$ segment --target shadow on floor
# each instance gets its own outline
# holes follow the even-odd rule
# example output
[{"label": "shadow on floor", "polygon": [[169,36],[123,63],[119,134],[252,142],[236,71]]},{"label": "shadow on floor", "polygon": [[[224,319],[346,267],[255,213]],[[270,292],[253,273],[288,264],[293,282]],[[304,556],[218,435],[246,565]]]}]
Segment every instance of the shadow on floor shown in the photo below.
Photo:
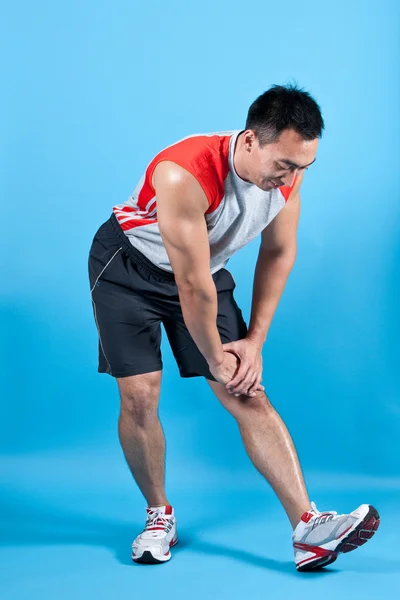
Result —
[{"label": "shadow on floor", "polygon": [[[132,562],[130,552],[132,540],[143,529],[143,522],[133,522],[75,513],[64,508],[58,508],[19,493],[7,492],[0,501],[0,529],[1,533],[0,546],[73,545],[83,545],[105,547],[111,551],[120,564],[136,568],[144,568]],[[325,577],[340,572],[340,568],[327,568],[308,573],[297,573],[293,561],[280,561],[240,548],[225,546],[205,539],[206,529],[212,531],[214,526],[220,528],[226,513],[222,513],[208,519],[205,528],[203,519],[192,523],[188,528],[187,533],[180,531],[179,543],[174,549],[175,558],[186,550],[210,556],[227,558],[259,568],[282,573],[295,577]],[[393,560],[389,561],[366,556],[361,564],[350,568],[351,572],[370,573],[389,573],[400,572],[400,561]],[[227,522],[232,522],[232,514],[225,517]]]}]

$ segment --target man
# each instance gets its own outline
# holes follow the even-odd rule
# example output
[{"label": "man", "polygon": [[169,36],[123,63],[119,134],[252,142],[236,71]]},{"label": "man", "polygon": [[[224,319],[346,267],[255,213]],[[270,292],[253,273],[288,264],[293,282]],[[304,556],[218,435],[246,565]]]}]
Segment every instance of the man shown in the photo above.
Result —
[{"label": "man", "polygon": [[[305,172],[316,160],[317,145],[325,125],[318,105],[308,93],[294,86],[273,86],[256,100],[249,109],[245,130],[190,136],[163,150],[151,161],[131,197],[125,203],[114,206],[112,216],[96,233],[90,252],[89,269],[94,314],[99,335],[99,370],[117,378],[121,401],[118,434],[128,465],[148,504],[145,529],[132,543],[132,557],[134,561],[161,563],[171,559],[170,549],[177,541],[176,518],[164,488],[165,439],[157,413],[162,369],[160,347],[161,321],[165,329],[182,377],[204,376],[221,403],[236,418],[249,458],[274,489],[286,512],[294,530],[292,538],[297,569],[304,571],[331,564],[341,552],[351,551],[370,539],[379,526],[379,515],[374,507],[364,504],[347,516],[331,511],[320,513],[309,500],[295,448],[285,425],[266,397],[262,383],[262,347],[287,279],[295,261],[297,228],[300,208],[300,188]],[[229,257],[261,233],[261,242],[255,272],[251,317],[248,329],[232,294],[236,284],[225,266]]]}]

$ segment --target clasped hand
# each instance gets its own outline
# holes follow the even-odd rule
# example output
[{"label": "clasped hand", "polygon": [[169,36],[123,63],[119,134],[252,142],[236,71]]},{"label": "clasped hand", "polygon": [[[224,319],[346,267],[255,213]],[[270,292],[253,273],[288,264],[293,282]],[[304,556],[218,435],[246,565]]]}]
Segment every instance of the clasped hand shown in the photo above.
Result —
[{"label": "clasped hand", "polygon": [[257,390],[264,390],[264,386],[261,385],[262,373],[262,361],[261,348],[247,337],[240,340],[228,343],[222,345],[224,352],[233,355],[231,360],[226,360],[220,368],[214,369],[210,369],[214,377],[221,383],[225,385],[229,393],[236,396],[243,395],[254,396]]}]

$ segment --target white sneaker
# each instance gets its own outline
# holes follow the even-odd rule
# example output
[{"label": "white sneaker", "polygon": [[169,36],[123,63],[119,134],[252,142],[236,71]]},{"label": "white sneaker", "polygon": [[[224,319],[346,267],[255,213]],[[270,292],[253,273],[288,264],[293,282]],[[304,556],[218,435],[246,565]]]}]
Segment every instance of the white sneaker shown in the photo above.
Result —
[{"label": "white sneaker", "polygon": [[312,510],[304,513],[292,536],[297,571],[306,571],[325,566],[334,562],[340,553],[346,553],[354,550],[368,541],[374,535],[380,524],[380,518],[376,509],[365,503],[349,514],[339,515],[334,511],[319,512],[313,502],[311,504]]},{"label": "white sneaker", "polygon": [[176,519],[174,515],[174,509],[170,506],[162,506],[160,507],[150,507],[146,508],[147,516],[145,527],[143,531],[134,541],[132,545],[132,558],[135,562],[152,564],[165,562],[171,559],[171,555],[170,548],[178,542],[176,523]]}]

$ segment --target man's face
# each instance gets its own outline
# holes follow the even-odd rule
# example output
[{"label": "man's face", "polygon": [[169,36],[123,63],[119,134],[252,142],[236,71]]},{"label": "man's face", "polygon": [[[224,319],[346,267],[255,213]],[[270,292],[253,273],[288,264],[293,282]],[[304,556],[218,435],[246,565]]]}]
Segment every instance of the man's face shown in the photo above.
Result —
[{"label": "man's face", "polygon": [[281,186],[292,186],[294,178],[314,162],[318,145],[318,138],[310,141],[304,140],[298,133],[291,129],[285,129],[276,142],[260,147],[253,131],[245,130],[243,140],[246,145],[248,141],[248,160],[247,164],[251,182],[266,192]]}]

